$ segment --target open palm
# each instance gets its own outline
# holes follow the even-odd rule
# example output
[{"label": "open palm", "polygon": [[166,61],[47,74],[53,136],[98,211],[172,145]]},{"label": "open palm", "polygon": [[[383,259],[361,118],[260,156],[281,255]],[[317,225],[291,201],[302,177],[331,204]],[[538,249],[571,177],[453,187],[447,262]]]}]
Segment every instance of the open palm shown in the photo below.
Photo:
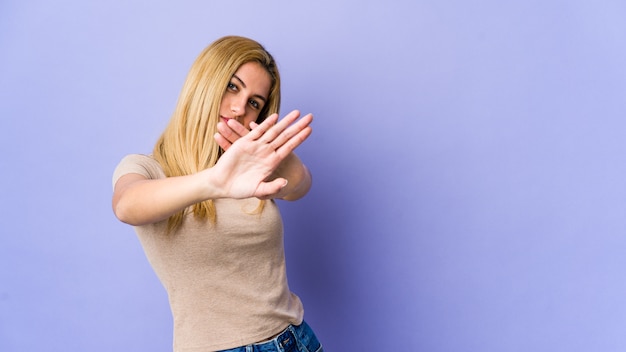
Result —
[{"label": "open palm", "polygon": [[294,110],[279,121],[277,113],[272,115],[259,125],[252,125],[253,129],[249,131],[237,121],[229,119],[228,123],[220,122],[218,126],[218,132],[215,136],[216,141],[225,151],[213,168],[217,174],[220,181],[220,185],[227,198],[243,198],[254,197],[265,198],[279,192],[286,184],[287,180],[283,178],[268,180],[271,174],[290,153],[309,137],[311,130],[312,115],[307,115],[298,120],[300,115],[299,111]]}]

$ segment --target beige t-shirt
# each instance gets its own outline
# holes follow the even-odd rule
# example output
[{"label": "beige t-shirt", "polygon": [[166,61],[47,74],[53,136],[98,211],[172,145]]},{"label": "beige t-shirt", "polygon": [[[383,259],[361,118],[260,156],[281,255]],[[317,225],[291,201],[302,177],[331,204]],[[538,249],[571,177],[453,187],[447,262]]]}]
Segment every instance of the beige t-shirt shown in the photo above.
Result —
[{"label": "beige t-shirt", "polygon": [[[289,324],[299,325],[303,318],[303,308],[300,299],[289,290],[286,273],[283,239],[283,226],[278,207],[273,201],[267,201],[261,213],[255,213],[260,200],[253,198],[241,200],[223,199],[215,200],[217,222],[195,220],[192,214],[187,216],[181,228],[175,233],[166,235],[166,221],[134,228],[151,265],[167,291],[174,321],[174,351],[179,352],[211,351],[232,348],[256,342],[282,331]],[[135,173],[143,175],[150,179],[166,178],[158,162],[150,156],[134,154],[126,156],[120,163],[113,174],[113,185],[124,174]]]}]

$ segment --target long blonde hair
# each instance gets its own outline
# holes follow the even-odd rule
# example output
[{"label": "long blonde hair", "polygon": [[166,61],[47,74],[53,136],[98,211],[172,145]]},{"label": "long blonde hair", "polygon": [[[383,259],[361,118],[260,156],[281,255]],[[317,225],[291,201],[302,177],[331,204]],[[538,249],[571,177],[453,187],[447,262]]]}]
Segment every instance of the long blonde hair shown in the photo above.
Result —
[{"label": "long blonde hair", "polygon": [[[191,67],[184,84],[171,120],[154,147],[153,155],[162,167],[167,177],[190,175],[214,166],[222,152],[213,137],[217,130],[221,100],[229,82],[240,66],[248,62],[259,62],[270,75],[272,83],[267,101],[257,120],[258,124],[270,114],[279,112],[280,102],[280,76],[274,59],[261,44],[248,38],[236,36],[227,36],[217,40],[203,50]],[[195,218],[216,221],[216,212],[212,199],[190,206]],[[186,210],[182,210],[168,218],[168,232],[174,231],[181,226]]]}]

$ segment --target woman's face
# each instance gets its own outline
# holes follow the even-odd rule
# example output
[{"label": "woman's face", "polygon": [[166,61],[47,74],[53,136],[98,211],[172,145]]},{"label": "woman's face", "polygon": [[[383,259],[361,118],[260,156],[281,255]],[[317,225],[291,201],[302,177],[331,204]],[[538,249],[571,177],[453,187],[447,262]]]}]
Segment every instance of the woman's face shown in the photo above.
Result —
[{"label": "woman's face", "polygon": [[271,79],[269,74],[258,62],[248,62],[239,67],[239,68],[231,78],[222,99],[220,109],[220,119],[225,122],[231,119],[235,119],[249,129],[250,122],[256,121],[260,112],[267,102],[271,85]]}]

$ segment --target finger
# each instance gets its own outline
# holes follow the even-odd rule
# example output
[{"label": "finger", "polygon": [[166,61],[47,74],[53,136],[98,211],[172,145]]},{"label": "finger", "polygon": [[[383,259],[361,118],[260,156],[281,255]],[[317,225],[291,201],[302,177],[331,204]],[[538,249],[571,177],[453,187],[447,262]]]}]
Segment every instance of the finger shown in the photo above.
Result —
[{"label": "finger", "polygon": [[288,181],[283,178],[278,178],[271,181],[266,182],[262,182],[258,187],[255,196],[262,199],[268,199],[277,194],[287,185]]},{"label": "finger", "polygon": [[215,133],[214,138],[220,147],[225,151],[229,149],[232,144],[231,142],[226,139],[223,135],[219,133]]},{"label": "finger", "polygon": [[312,132],[312,129],[309,125],[288,140],[280,147],[276,151],[280,158],[285,158],[290,153],[294,150],[308,138]]},{"label": "finger", "polygon": [[275,138],[287,128],[295,121],[297,120],[301,113],[297,110],[293,110],[284,117],[273,126],[267,130],[259,140],[263,142],[268,143],[272,142]]},{"label": "finger", "polygon": [[228,122],[227,120],[228,127],[230,127],[234,133],[236,133],[239,137],[243,137],[249,133],[249,130],[244,127],[241,123],[236,120],[232,119],[231,118]]},{"label": "finger", "polygon": [[313,119],[313,114],[307,114],[283,131],[270,143],[274,150],[279,148],[289,140],[295,136],[310,125]]},{"label": "finger", "polygon": [[274,113],[266,118],[261,124],[259,124],[248,134],[249,138],[250,138],[254,140],[258,139],[275,124],[278,119],[278,114]]},{"label": "finger", "polygon": [[[217,126],[217,130],[222,136],[224,138],[230,142],[231,143],[233,143],[240,138],[242,136],[238,133],[228,124],[220,121]],[[234,121],[237,123],[239,122]]]}]

